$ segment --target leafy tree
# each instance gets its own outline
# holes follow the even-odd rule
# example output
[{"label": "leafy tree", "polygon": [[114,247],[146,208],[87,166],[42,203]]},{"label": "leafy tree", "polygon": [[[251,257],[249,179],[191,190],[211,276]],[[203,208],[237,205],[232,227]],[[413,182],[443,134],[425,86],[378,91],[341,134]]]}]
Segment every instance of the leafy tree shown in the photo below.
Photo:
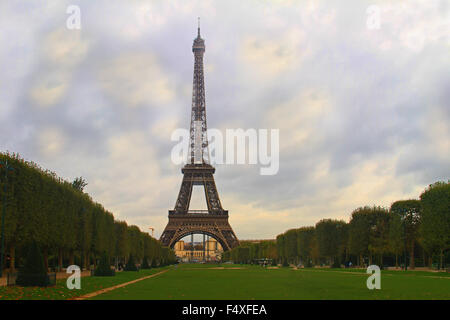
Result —
[{"label": "leafy tree", "polygon": [[283,259],[287,258],[286,245],[285,234],[281,234],[276,237],[276,243],[278,255],[278,258],[281,260],[279,261],[283,261]]},{"label": "leafy tree", "polygon": [[407,248],[409,252],[410,262],[409,264],[411,269],[415,269],[414,249],[419,236],[419,229],[421,217],[421,204],[419,200],[404,200],[400,201],[397,201],[392,204],[390,209],[390,213],[400,217],[402,227],[403,231],[403,239],[406,244]]},{"label": "leafy tree", "polygon": [[342,249],[346,241],[346,236],[345,229],[346,222],[339,220],[323,219],[316,224],[315,229],[320,256],[329,258],[331,262],[331,265],[335,265],[335,260],[340,266],[340,257],[342,253]]},{"label": "leafy tree", "polygon": [[371,209],[370,207],[360,207],[352,212],[351,217],[349,224],[349,248],[351,253],[358,256],[358,264],[361,265],[363,264],[362,256],[368,253],[369,239],[370,221],[369,216]]},{"label": "leafy tree", "polygon": [[118,260],[125,261],[125,258],[130,255],[129,254],[130,249],[129,251],[128,227],[125,221],[116,221],[114,224],[116,239],[114,254]]},{"label": "leafy tree", "polygon": [[222,261],[230,261],[232,260],[237,263],[252,263],[256,259],[261,259],[266,258],[271,259],[276,263],[277,253],[277,245],[275,241],[263,241],[256,243],[251,242],[247,241],[241,241],[239,246],[227,251],[222,254]]},{"label": "leafy tree", "polygon": [[443,268],[443,260],[444,252],[450,248],[450,181],[448,182],[437,182],[429,186],[420,196],[420,200],[422,205],[421,230],[424,246],[430,251],[438,251],[440,258],[439,268]]},{"label": "leafy tree", "polygon": [[372,256],[375,254],[379,254],[382,261],[382,256],[388,249],[388,228],[389,220],[388,211],[384,208],[375,206],[371,207],[366,206],[358,208],[352,212],[348,230],[348,240],[349,252],[358,256],[358,264],[363,265],[363,256],[369,255],[369,264],[372,264]]},{"label": "leafy tree", "polygon": [[83,190],[88,184],[84,178],[82,177],[77,177],[72,183],[73,188],[78,191],[83,192]]},{"label": "leafy tree", "polygon": [[400,215],[395,213],[391,211],[389,226],[389,247],[391,252],[395,254],[395,263],[397,269],[398,267],[398,255],[401,254],[404,249],[404,230],[402,220]]},{"label": "leafy tree", "polygon": [[144,256],[143,261],[141,268],[144,269],[150,269],[150,265],[149,265],[147,256]]},{"label": "leafy tree", "polygon": [[79,217],[78,221],[79,225],[77,232],[77,249],[81,256],[82,264],[82,268],[86,270],[89,266],[89,259],[90,249],[92,246],[92,235],[93,231],[92,216],[92,211],[89,205],[89,199],[87,195],[85,195],[84,201],[80,204]]},{"label": "leafy tree", "polygon": [[[21,202],[16,198],[19,193],[18,188],[23,188],[27,186],[18,185],[17,181],[21,181],[21,177],[25,176],[24,172],[18,170],[18,160],[16,156],[17,155],[7,156],[0,154],[0,160],[4,161],[8,160],[8,165],[15,169],[12,171],[7,171],[5,177],[4,167],[0,168],[0,204],[1,202],[0,210],[2,210],[3,202],[6,199],[6,213],[4,221],[5,224],[4,229],[4,240],[6,245],[5,249],[9,250],[11,271],[14,271],[15,265],[15,255],[16,247],[22,243],[21,235],[23,231],[24,211],[19,209]],[[6,194],[4,194],[5,188],[6,190]],[[1,225],[1,219],[0,221],[0,227]]]},{"label": "leafy tree", "polygon": [[285,243],[285,248],[286,258],[287,258],[289,262],[294,262],[295,258],[298,257],[297,252],[297,231],[294,229],[292,229],[287,231],[284,235]]},{"label": "leafy tree", "polygon": [[370,216],[371,220],[370,218],[369,243],[368,249],[370,256],[370,264],[372,264],[372,256],[378,257],[378,263],[382,268],[383,264],[383,255],[389,252],[389,223],[390,217],[388,212],[386,209],[379,207],[374,207]]},{"label": "leafy tree", "polygon": [[[127,235],[129,244],[130,252],[137,260],[141,260],[143,258],[144,252],[144,244],[143,240],[141,236],[141,232],[137,226],[128,226]],[[162,254],[162,252],[159,253]]]},{"label": "leafy tree", "polygon": [[[102,256],[104,252],[110,257],[114,257],[126,260],[131,251],[140,260],[145,255],[153,260],[160,260],[169,263],[175,259],[173,250],[167,249],[163,252],[161,243],[147,234],[142,232],[135,226],[128,226],[123,222],[115,221],[113,214],[104,209],[102,205],[93,201],[89,195],[74,187],[74,183],[63,180],[53,172],[41,168],[36,163],[24,160],[18,154],[0,153],[0,160],[6,160],[15,169],[7,174],[7,182],[0,174],[0,202],[6,195],[7,205],[5,220],[5,244],[11,259],[11,270],[14,270],[16,248],[19,248],[19,260],[24,259],[21,248],[26,246],[31,242],[35,242],[42,251],[44,263],[44,269],[47,270],[49,265],[49,257],[56,257],[58,267],[63,267],[63,263],[73,264],[75,260],[82,261],[82,266],[86,269],[93,260],[96,265],[96,256]],[[75,180],[81,182],[80,186],[85,186],[85,181],[81,177]],[[6,181],[8,184],[4,195],[4,188]]]},{"label": "leafy tree", "polygon": [[315,238],[315,227],[303,227],[298,229],[297,230],[297,247],[298,255],[302,260],[304,265],[309,267],[311,264],[313,247]]},{"label": "leafy tree", "polygon": [[242,245],[231,250],[231,252],[232,258],[235,263],[244,264],[248,263],[250,259],[250,248],[247,243],[247,245],[246,246],[242,246]]}]

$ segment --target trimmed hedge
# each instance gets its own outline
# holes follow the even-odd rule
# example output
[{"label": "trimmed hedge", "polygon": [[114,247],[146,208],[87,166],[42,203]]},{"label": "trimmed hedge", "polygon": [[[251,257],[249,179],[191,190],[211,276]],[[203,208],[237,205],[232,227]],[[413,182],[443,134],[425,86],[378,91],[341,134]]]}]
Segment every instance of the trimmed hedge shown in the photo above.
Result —
[{"label": "trimmed hedge", "polygon": [[109,258],[106,253],[104,253],[99,263],[99,264],[94,272],[94,276],[115,276],[115,271],[112,269],[111,268],[109,260]]}]

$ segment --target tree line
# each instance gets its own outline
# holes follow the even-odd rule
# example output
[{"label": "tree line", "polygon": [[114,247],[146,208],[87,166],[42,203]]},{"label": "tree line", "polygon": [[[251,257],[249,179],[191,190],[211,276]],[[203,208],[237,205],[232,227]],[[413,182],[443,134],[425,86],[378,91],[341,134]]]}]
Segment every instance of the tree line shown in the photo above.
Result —
[{"label": "tree line", "polygon": [[0,209],[6,198],[6,211],[4,231],[6,249],[5,257],[8,263],[4,267],[9,267],[11,271],[22,264],[26,252],[26,248],[32,241],[37,244],[42,252],[46,270],[50,267],[58,269],[74,263],[87,270],[91,265],[95,267],[100,257],[106,254],[111,259],[111,263],[119,263],[126,264],[131,254],[137,262],[148,263],[154,266],[172,263],[176,260],[174,251],[161,245],[159,241],[142,231],[136,225],[129,225],[124,221],[115,220],[113,214],[104,208],[101,204],[94,202],[88,194],[82,191],[86,183],[81,177],[69,182],[59,177],[53,172],[43,169],[36,163],[22,159],[18,154],[0,153],[0,160],[3,164],[7,160],[9,165],[14,169],[6,173],[4,164],[0,169]]},{"label": "tree line", "polygon": [[[307,267],[315,265],[329,265],[335,267],[339,267],[350,262],[355,265],[377,264],[381,266],[392,265],[398,267],[401,262],[414,270],[417,260],[421,266],[431,266],[435,261],[441,269],[445,262],[450,260],[450,181],[434,183],[424,190],[418,199],[396,201],[388,208],[377,206],[371,207],[367,206],[358,208],[351,213],[349,222],[333,219],[324,219],[311,226],[291,229],[277,236],[275,244],[276,250],[272,252],[270,258],[275,257],[279,263],[288,264],[301,264]],[[245,263],[257,258],[269,257],[267,252],[251,249],[254,245],[244,244],[223,255],[224,260]],[[261,242],[260,246],[267,245]]]},{"label": "tree line", "polygon": [[255,243],[248,241],[241,241],[239,246],[227,251],[223,252],[222,257],[222,261],[232,261],[236,263],[248,263],[257,259],[266,258],[276,260],[278,255],[277,254],[277,247],[275,241],[267,240]]}]

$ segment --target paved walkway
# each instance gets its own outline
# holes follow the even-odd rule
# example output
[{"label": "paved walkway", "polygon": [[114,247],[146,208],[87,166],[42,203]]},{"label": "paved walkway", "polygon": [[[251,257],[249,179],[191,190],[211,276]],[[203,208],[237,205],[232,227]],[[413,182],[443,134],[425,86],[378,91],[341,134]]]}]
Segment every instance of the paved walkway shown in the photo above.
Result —
[{"label": "paved walkway", "polygon": [[111,287],[102,289],[94,292],[89,293],[85,295],[76,297],[71,299],[72,300],[82,300],[90,298],[101,294],[107,292],[135,283],[143,280],[157,276],[166,272],[170,269],[166,269],[157,273],[147,276],[134,280]]}]

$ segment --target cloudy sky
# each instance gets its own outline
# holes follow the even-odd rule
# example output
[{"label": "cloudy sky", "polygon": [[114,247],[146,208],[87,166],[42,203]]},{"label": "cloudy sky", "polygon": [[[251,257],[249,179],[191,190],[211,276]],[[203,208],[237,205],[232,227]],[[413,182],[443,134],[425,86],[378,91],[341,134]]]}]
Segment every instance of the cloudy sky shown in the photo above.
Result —
[{"label": "cloudy sky", "polygon": [[[113,1],[109,0],[31,1],[0,1],[0,150],[16,152],[69,180],[82,175],[89,183],[85,190],[119,219],[138,225],[143,231],[153,225],[158,238],[167,222],[167,211],[173,208],[181,182],[181,166],[171,162],[171,150],[176,143],[170,140],[172,130],[189,127],[193,67],[192,40],[196,36],[197,16],[201,17],[201,33],[206,42],[205,71],[208,127],[222,129],[280,129],[280,163],[278,175],[260,176],[260,165],[218,165],[215,176],[222,204],[230,213],[230,223],[240,239],[272,238],[290,228],[314,224],[323,217],[348,220],[352,209],[366,205],[388,206],[395,200],[418,197],[427,184],[450,178],[450,73],[449,6],[447,1],[274,1],[184,1]],[[81,11],[81,29],[70,30],[66,26],[69,5],[78,5]],[[373,27],[372,12],[372,4],[379,13],[380,28]]]}]

